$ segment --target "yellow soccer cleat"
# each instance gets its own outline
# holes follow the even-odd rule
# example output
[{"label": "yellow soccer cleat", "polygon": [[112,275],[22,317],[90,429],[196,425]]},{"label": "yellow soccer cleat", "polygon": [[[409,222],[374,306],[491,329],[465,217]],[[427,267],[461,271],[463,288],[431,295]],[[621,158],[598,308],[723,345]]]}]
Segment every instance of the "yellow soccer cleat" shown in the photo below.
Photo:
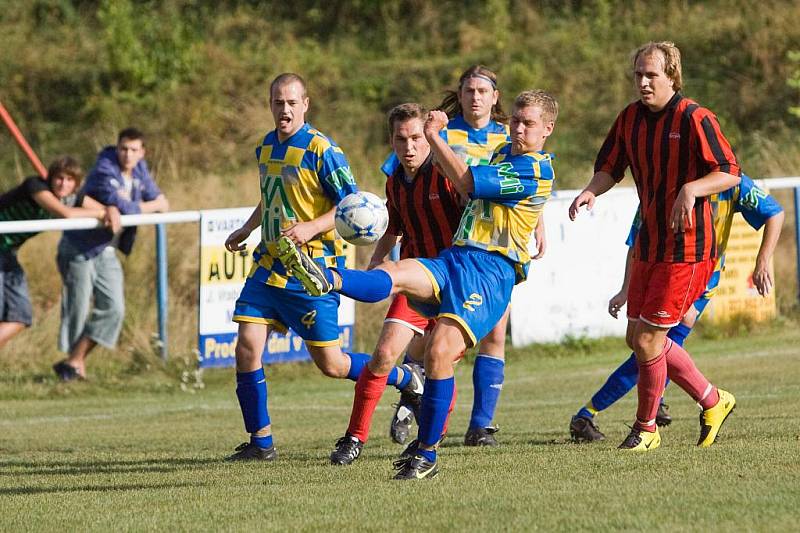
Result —
[{"label": "yellow soccer cleat", "polygon": [[660,434],[657,425],[655,432],[649,432],[641,430],[635,427],[632,428],[628,436],[618,448],[622,450],[631,451],[644,452],[652,450],[660,446],[661,440]]},{"label": "yellow soccer cleat", "polygon": [[286,236],[281,236],[277,243],[278,253],[278,257],[281,262],[287,269],[301,284],[309,295],[314,296],[321,296],[330,292],[333,288],[331,284],[327,279],[321,267],[314,262],[310,257],[303,252]]},{"label": "yellow soccer cleat", "polygon": [[703,410],[700,415],[700,437],[696,446],[705,447],[709,447],[714,443],[719,432],[722,426],[735,407],[736,403],[735,397],[730,393],[718,388],[719,400],[713,407]]}]

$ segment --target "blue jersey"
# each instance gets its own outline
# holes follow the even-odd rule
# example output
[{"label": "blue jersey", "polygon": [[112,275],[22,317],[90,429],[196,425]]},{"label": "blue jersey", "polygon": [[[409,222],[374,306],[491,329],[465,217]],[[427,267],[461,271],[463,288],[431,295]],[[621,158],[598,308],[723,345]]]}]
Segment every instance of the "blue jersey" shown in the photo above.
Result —
[{"label": "blue jersey", "polygon": [[[281,288],[301,289],[299,282],[294,278],[287,275],[285,267],[279,262],[276,243],[284,229],[295,223],[310,221],[323,215],[332,209],[344,196],[357,191],[357,187],[345,155],[334,142],[308,124],[304,124],[300,130],[283,142],[279,141],[275,130],[267,134],[256,150],[260,179],[262,213],[261,230],[261,241],[254,252],[254,264],[248,276],[258,281]],[[344,242],[330,229],[307,242],[302,248],[309,256],[328,267],[344,267]]]},{"label": "blue jersey", "polygon": [[461,222],[453,241],[453,246],[466,246],[499,253],[515,263],[518,283],[526,278],[530,260],[528,245],[545,203],[550,196],[554,182],[553,155],[543,151],[514,155],[511,151],[512,144],[508,143],[499,148],[489,165],[471,167],[474,184],[474,190],[461,218]]}]

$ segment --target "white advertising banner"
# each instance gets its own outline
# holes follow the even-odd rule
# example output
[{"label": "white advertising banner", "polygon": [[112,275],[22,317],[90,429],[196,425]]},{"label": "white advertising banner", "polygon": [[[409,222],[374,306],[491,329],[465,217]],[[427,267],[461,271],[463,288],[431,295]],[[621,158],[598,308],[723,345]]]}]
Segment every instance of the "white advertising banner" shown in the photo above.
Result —
[{"label": "white advertising banner", "polygon": [[[202,210],[200,222],[200,263],[198,345],[201,367],[230,366],[234,364],[238,325],[232,321],[235,304],[252,264],[252,251],[259,241],[261,232],[255,230],[246,241],[247,250],[235,254],[225,250],[224,243],[228,235],[243,224],[252,212],[252,208]],[[301,338],[291,332],[286,335],[273,333],[268,340],[263,356],[265,364],[292,360],[308,359],[309,355]],[[342,297],[339,312],[340,336],[344,350],[352,347],[355,316],[355,306],[352,300]]]},{"label": "white advertising banner", "polygon": [[[544,211],[547,245],[545,257],[531,262],[528,280],[515,287],[512,297],[511,326],[512,345],[522,346],[536,342],[558,342],[568,337],[624,336],[627,323],[624,307],[616,321],[607,313],[608,300],[618,292],[622,284],[626,257],[628,248],[625,244],[638,204],[637,192],[632,188],[615,188],[598,198],[592,211],[587,212],[582,209],[575,222],[568,219],[568,208],[579,191],[560,191],[549,200]],[[532,251],[535,244],[531,238]]]}]

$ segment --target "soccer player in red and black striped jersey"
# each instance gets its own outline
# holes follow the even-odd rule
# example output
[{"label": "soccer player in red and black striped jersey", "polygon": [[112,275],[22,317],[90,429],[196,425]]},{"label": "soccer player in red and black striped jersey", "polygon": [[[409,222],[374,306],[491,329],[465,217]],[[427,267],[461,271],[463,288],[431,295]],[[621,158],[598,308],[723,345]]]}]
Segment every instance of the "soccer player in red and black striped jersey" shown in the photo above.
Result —
[{"label": "soccer player in red and black striped jersey", "polygon": [[[430,146],[423,133],[427,111],[414,102],[396,106],[390,111],[388,117],[391,145],[400,163],[387,178],[386,190],[389,224],[386,233],[378,242],[369,265],[370,270],[381,263],[400,238],[400,258],[432,258],[451,245],[453,236],[458,227],[465,203],[452,183],[443,174],[432,158]],[[368,438],[372,416],[386,386],[387,378],[397,359],[417,336],[422,336],[433,322],[410,308],[405,294],[397,294],[390,306],[373,356],[363,369],[356,383],[353,410],[346,435],[338,441],[330,460],[335,464],[351,464],[360,454],[361,448]],[[417,366],[406,364],[403,368],[418,373]],[[422,393],[420,380],[417,395]]]},{"label": "soccer player in red and black striped jersey", "polygon": [[667,376],[687,392],[702,408],[699,446],[710,446],[736,403],[733,395],[712,385],[697,368],[687,352],[667,337],[668,329],[678,324],[691,305],[701,294],[712,272],[717,251],[709,196],[739,184],[741,172],[735,156],[714,114],[681,94],[682,81],[679,49],[671,42],[650,42],[639,48],[634,55],[633,72],[639,100],[628,105],[617,117],[597,157],[594,177],[569,208],[569,216],[574,220],[581,206],[591,209],[597,196],[606,192],[622,179],[626,168],[630,168],[641,203],[642,225],[634,246],[634,261],[629,291],[627,343],[635,352],[639,368],[638,405],[635,424],[620,449],[646,451],[658,447],[661,441],[655,419]]}]

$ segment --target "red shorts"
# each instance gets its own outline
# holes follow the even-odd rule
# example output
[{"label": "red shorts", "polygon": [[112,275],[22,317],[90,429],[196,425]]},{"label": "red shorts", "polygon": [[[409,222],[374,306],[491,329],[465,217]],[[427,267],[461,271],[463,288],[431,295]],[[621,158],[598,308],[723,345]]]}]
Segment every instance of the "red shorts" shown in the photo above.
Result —
[{"label": "red shorts", "polygon": [[630,320],[641,320],[653,326],[668,328],[678,324],[693,303],[704,291],[714,269],[715,259],[694,263],[678,263],[633,261],[627,304],[627,315]]},{"label": "red shorts", "polygon": [[388,310],[384,322],[392,322],[404,325],[416,333],[421,335],[432,329],[436,322],[435,319],[429,319],[423,316],[409,306],[407,298],[404,294],[396,294]]}]

